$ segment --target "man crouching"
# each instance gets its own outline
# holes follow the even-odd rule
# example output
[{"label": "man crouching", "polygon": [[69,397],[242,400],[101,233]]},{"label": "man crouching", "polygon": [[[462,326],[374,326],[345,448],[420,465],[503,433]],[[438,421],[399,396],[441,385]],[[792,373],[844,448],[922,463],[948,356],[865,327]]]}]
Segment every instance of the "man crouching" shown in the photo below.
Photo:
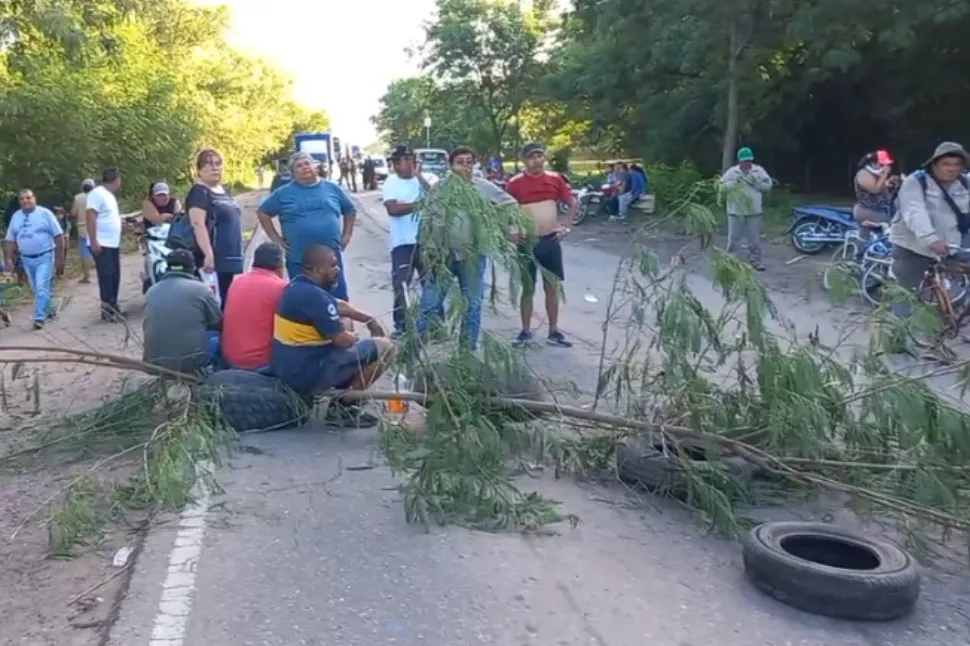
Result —
[{"label": "man crouching", "polygon": [[[275,316],[272,355],[272,374],[299,393],[311,393],[332,389],[365,390],[377,380],[396,355],[396,344],[387,337],[385,329],[376,318],[357,309],[345,301],[334,298],[326,289],[336,281],[340,270],[335,252],[325,245],[311,245],[304,250],[299,273],[283,291]],[[365,413],[354,403],[337,399],[330,402],[326,417],[329,424],[362,427],[376,425],[379,419]],[[362,339],[344,327],[343,318],[364,323],[372,337]]]}]

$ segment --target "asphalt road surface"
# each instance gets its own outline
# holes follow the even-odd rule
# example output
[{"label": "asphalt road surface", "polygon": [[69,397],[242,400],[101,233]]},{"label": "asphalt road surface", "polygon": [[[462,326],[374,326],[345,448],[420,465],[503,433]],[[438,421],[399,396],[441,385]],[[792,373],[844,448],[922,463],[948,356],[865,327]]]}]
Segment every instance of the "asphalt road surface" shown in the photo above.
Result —
[{"label": "asphalt road surface", "polygon": [[[911,618],[884,625],[841,622],[801,613],[764,597],[745,583],[738,544],[706,536],[694,518],[658,500],[632,505],[623,495],[547,478],[534,483],[580,518],[579,526],[542,538],[477,533],[450,527],[426,531],[406,524],[394,481],[376,453],[376,431],[337,432],[312,426],[296,430],[246,436],[244,449],[218,472],[225,493],[206,494],[195,508],[153,531],[137,562],[136,573],[109,643],[119,646],[394,645],[591,646],[966,646],[970,641],[970,588],[964,576],[928,571],[919,608]],[[529,360],[538,371],[570,379],[588,392],[595,377],[602,318],[618,255],[579,230],[567,244],[567,297],[562,326],[577,344],[571,349],[544,347],[529,352]],[[345,262],[353,297],[360,306],[389,320],[391,301],[385,213],[376,194],[363,194],[360,223]],[[826,306],[779,294],[779,307],[805,333],[832,314]],[[486,330],[512,339],[519,327],[514,311],[486,315]],[[696,275],[689,280],[701,300],[715,302],[719,297],[705,278]],[[598,297],[595,304],[583,299],[588,292]]]}]

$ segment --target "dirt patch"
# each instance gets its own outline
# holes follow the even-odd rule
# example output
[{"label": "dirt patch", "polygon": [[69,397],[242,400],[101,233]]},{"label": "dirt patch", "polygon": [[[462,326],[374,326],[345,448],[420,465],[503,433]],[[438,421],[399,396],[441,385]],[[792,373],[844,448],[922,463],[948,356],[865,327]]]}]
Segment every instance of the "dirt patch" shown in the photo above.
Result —
[{"label": "dirt patch", "polygon": [[[55,290],[59,316],[41,331],[33,331],[29,303],[11,309],[12,327],[0,330],[0,475],[0,569],[4,572],[0,611],[6,626],[0,644],[88,646],[101,643],[125,588],[147,520],[129,515],[80,547],[72,559],[50,557],[46,509],[70,483],[81,477],[103,458],[103,454],[68,460],[62,456],[35,458],[29,453],[12,458],[8,456],[39,442],[59,442],[66,417],[95,409],[144,383],[146,378],[114,369],[73,363],[23,363],[15,361],[38,356],[36,352],[11,350],[21,346],[80,349],[140,358],[143,305],[140,276],[142,257],[137,253],[122,257],[121,306],[129,313],[127,324],[101,323],[96,285],[63,279]],[[104,487],[122,486],[141,465],[139,455],[128,461],[118,459],[98,469],[97,482]],[[255,226],[255,207],[262,192],[239,196],[246,229]],[[135,550],[124,568],[112,565],[116,552],[125,545]]]}]

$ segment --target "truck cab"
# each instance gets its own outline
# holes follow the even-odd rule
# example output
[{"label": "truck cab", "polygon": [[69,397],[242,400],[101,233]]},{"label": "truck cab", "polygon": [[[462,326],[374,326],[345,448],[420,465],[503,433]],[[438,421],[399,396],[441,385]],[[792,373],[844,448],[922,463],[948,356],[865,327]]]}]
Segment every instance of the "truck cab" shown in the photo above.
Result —
[{"label": "truck cab", "polygon": [[448,167],[448,155],[447,151],[440,149],[423,148],[415,150],[416,161],[420,163],[422,172],[431,173],[440,177],[445,173]]}]

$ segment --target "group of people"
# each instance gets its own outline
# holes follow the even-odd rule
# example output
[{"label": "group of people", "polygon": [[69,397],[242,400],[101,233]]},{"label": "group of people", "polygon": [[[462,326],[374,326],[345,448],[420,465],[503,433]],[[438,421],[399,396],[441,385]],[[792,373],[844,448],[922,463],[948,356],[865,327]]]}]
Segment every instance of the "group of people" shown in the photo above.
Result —
[{"label": "group of people", "polygon": [[605,208],[610,215],[610,219],[622,221],[628,217],[630,207],[644,195],[648,192],[648,182],[646,173],[642,167],[636,163],[618,162],[609,162],[607,166],[607,183],[610,188],[610,195],[606,200]]},{"label": "group of people", "polygon": [[222,185],[223,159],[217,151],[208,149],[199,153],[196,160],[197,179],[182,202],[172,194],[169,186],[164,180],[152,183],[142,204],[143,223],[139,225],[126,221],[121,214],[117,197],[122,185],[122,172],[116,167],[104,168],[99,182],[89,179],[83,181],[81,191],[74,198],[67,223],[63,223],[49,210],[38,205],[31,189],[22,189],[19,194],[19,209],[13,214],[5,235],[4,256],[6,269],[11,272],[16,265],[22,266],[35,297],[34,328],[40,330],[55,313],[51,299],[52,278],[63,267],[69,226],[76,226],[81,264],[81,283],[90,283],[92,269],[97,276],[101,321],[118,322],[127,317],[119,302],[121,278],[121,249],[123,233],[139,226],[150,228],[170,222],[184,211],[187,224],[191,227],[191,244],[187,245],[198,270],[215,274],[220,296],[224,299],[233,279],[243,268],[241,211],[229,192]]}]

